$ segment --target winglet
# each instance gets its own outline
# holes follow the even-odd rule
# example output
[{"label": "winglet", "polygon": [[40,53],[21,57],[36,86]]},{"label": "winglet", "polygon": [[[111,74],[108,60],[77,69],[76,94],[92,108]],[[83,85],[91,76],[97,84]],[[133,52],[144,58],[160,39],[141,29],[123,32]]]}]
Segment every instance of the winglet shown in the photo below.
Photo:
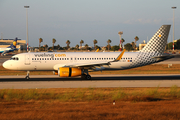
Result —
[{"label": "winglet", "polygon": [[121,60],[122,57],[126,49],[124,49],[121,53],[114,61],[118,61]]},{"label": "winglet", "polygon": [[99,47],[98,49],[94,52],[98,52],[99,51]]}]

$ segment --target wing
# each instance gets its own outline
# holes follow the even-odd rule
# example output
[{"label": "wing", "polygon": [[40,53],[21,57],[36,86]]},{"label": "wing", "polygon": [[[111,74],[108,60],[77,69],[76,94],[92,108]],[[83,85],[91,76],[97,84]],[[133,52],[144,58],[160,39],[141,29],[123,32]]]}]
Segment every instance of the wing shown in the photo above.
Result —
[{"label": "wing", "polygon": [[69,67],[73,68],[88,69],[93,69],[97,67],[101,67],[101,66],[105,65],[109,66],[112,62],[119,62],[117,61],[121,60],[122,57],[125,51],[125,48],[122,53],[121,51],[121,55],[120,53],[119,55],[116,59],[112,61],[109,61],[105,62],[107,61],[102,62],[98,62],[86,63],[77,63],[63,64],[58,64],[54,66],[54,70],[58,70],[59,67]]},{"label": "wing", "polygon": [[6,50],[0,55],[3,56],[10,51]]}]

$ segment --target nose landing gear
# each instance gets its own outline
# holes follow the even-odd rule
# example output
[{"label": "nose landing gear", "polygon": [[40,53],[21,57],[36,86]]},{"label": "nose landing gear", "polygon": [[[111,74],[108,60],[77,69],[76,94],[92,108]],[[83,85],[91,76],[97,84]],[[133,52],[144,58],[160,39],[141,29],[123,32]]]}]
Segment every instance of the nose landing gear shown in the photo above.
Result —
[{"label": "nose landing gear", "polygon": [[27,71],[27,75],[26,75],[25,79],[28,79],[26,80],[30,79],[29,75],[30,71]]}]

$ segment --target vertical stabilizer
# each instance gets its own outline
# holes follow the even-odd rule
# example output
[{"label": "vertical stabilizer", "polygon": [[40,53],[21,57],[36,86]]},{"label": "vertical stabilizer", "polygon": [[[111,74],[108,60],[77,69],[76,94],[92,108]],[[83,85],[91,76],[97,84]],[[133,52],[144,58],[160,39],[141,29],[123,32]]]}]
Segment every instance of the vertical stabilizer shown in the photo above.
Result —
[{"label": "vertical stabilizer", "polygon": [[159,29],[150,40],[147,44],[141,51],[142,52],[157,52],[162,54],[163,52],[164,54],[165,46],[166,46],[169,33],[171,25],[162,25]]},{"label": "vertical stabilizer", "polygon": [[7,48],[16,49],[17,41],[18,38],[16,37],[13,41],[13,43]]},{"label": "vertical stabilizer", "polygon": [[159,61],[158,59],[153,59],[158,56],[162,56],[164,52],[168,37],[170,28],[171,25],[162,25],[160,28],[154,35],[147,44],[142,50],[138,52],[137,56],[134,61],[133,61],[131,65],[133,65],[130,67],[137,67],[150,64],[155,63]]}]

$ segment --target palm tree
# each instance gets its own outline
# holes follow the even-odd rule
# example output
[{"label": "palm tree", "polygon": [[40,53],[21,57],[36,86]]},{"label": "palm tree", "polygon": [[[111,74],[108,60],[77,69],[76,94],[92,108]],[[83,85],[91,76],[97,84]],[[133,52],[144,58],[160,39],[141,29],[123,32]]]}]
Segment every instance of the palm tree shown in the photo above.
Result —
[{"label": "palm tree", "polygon": [[52,40],[53,46],[53,51],[54,49],[54,45],[56,41],[56,39],[54,37]]},{"label": "palm tree", "polygon": [[39,51],[40,49],[40,43],[44,41],[43,40],[42,38],[39,38]]},{"label": "palm tree", "polygon": [[79,49],[79,45],[78,44],[74,47],[77,49]]},{"label": "palm tree", "polygon": [[80,46],[82,49],[82,44],[85,42],[82,40],[80,42]]},{"label": "palm tree", "polygon": [[67,50],[69,47],[70,41],[68,40],[66,42],[67,46]]},{"label": "palm tree", "polygon": [[109,52],[110,44],[112,42],[109,38],[107,42],[108,44],[108,50]]},{"label": "palm tree", "polygon": [[94,46],[94,50],[95,48],[95,44],[97,44],[98,43],[96,39],[93,40]]},{"label": "palm tree", "polygon": [[139,39],[137,35],[134,39],[135,39],[135,46],[134,46],[136,49],[136,43]]}]

